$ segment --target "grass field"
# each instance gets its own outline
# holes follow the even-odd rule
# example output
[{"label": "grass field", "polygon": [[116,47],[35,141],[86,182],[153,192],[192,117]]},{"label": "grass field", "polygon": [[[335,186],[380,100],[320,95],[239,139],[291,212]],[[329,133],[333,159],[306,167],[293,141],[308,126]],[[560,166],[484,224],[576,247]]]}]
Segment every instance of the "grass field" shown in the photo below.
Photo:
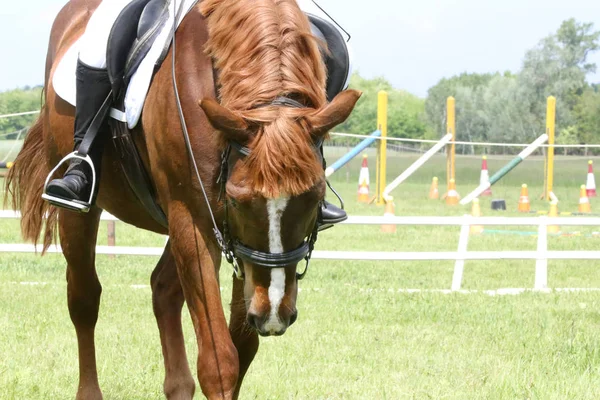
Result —
[{"label": "grass field", "polygon": [[[480,291],[490,289],[534,286],[534,261],[467,261],[463,287],[479,293],[449,295],[427,290],[450,288],[453,262],[313,262],[307,278],[300,285],[298,322],[282,337],[261,339],[261,348],[244,383],[242,399],[595,399],[600,397],[600,291],[578,292],[526,293],[514,296],[491,296]],[[63,260],[58,256],[0,254],[0,399],[58,399],[74,397],[77,380],[76,340],[67,310]],[[107,399],[162,399],[163,368],[158,334],[151,308],[151,291],[146,286],[156,258],[98,256],[98,272],[104,288],[97,332],[98,365],[101,386]],[[396,234],[382,235],[378,227],[344,226],[322,233],[316,248],[325,250],[456,251],[459,227],[401,227]],[[437,156],[394,192],[397,215],[461,215],[469,212],[469,207],[446,207],[442,202],[425,200],[432,176],[438,175],[442,186],[445,180],[445,159]],[[536,199],[541,192],[543,163],[540,158],[527,161],[494,187],[494,198],[505,198],[509,209],[504,215],[515,215],[520,184],[529,183],[533,209],[547,209],[547,203]],[[571,262],[549,261],[549,286],[554,287],[600,288],[600,273],[597,261]],[[587,159],[557,159],[555,189],[562,211],[576,211],[579,185],[585,182]],[[358,159],[334,176],[334,184],[344,197],[352,215],[382,215],[382,208],[355,203]],[[486,234],[470,238],[470,250],[534,250],[536,237]],[[478,184],[480,158],[463,156],[457,160],[458,191],[464,196]],[[161,246],[164,238],[117,223],[117,245]],[[589,237],[550,237],[550,250],[596,250],[600,239]],[[0,243],[20,243],[17,221],[0,220]],[[414,155],[390,156],[388,182],[415,159]],[[184,322],[191,366],[195,364],[195,341],[187,313]],[[223,305],[227,310],[231,269],[222,266]],[[508,157],[489,159],[492,173],[505,163]],[[489,208],[489,197],[481,202],[485,215],[495,215]],[[106,227],[102,223],[99,244],[106,244]],[[420,293],[405,293],[406,288],[423,289]],[[370,157],[371,175],[374,180],[374,157]],[[571,227],[585,234],[592,229]]]}]

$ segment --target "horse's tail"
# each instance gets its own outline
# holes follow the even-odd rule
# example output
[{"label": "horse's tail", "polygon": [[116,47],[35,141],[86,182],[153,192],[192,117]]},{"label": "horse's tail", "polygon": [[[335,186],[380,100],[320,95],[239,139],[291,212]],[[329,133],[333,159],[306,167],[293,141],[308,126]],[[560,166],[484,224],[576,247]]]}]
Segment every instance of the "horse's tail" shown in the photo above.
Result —
[{"label": "horse's tail", "polygon": [[[45,106],[43,106],[37,120],[29,130],[22,148],[8,173],[5,184],[6,193],[5,204],[10,200],[13,209],[21,211],[21,231],[24,239],[37,244],[41,233],[44,228],[42,255],[53,242],[56,235],[57,219],[57,209],[51,206],[41,198],[45,180],[50,170],[46,161],[44,145],[44,132]],[[44,227],[44,218],[46,221]]]}]

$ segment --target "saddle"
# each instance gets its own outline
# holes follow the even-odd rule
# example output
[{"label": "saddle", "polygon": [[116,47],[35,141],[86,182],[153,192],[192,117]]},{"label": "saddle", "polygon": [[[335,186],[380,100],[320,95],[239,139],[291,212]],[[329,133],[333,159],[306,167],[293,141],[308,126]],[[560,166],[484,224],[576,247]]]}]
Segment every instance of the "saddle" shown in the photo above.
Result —
[{"label": "saddle", "polygon": [[[125,118],[125,94],[130,79],[152,46],[158,34],[168,20],[168,9],[171,0],[134,0],[123,9],[113,26],[108,40],[107,55],[107,68],[112,87],[113,103],[110,112],[109,125],[112,132],[113,142],[121,167],[130,186],[138,199],[154,220],[163,226],[167,227],[167,219],[164,212],[156,201],[156,190],[146,170]],[[347,84],[351,67],[348,48],[344,39],[338,30],[329,22],[311,14],[308,15],[313,34],[327,43],[327,49],[321,49],[328,73],[326,93],[329,101],[343,90]],[[155,65],[155,70],[159,67],[166,55],[171,42],[171,36]]]}]

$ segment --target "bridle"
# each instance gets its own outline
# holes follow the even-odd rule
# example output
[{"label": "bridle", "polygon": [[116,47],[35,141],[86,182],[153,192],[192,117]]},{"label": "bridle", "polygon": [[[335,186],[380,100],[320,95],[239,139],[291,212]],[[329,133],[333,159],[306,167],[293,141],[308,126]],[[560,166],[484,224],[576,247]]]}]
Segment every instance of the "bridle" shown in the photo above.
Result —
[{"label": "bridle", "polygon": [[[269,253],[250,248],[237,239],[231,237],[229,228],[227,199],[225,197],[223,232],[219,230],[211,205],[194,156],[178,90],[175,71],[176,49],[175,36],[176,22],[174,22],[172,33],[172,81],[176,103],[188,156],[193,167],[209,212],[213,226],[213,231],[216,241],[227,261],[232,265],[236,278],[244,280],[244,272],[236,260],[240,259],[267,269],[282,268],[305,260],[306,264],[303,273],[296,273],[297,280],[301,280],[306,275],[318,233],[318,216],[312,231],[298,248],[287,252],[279,253]],[[229,156],[233,148],[243,156],[247,156],[251,153],[250,149],[234,141],[229,141],[221,156],[221,170],[217,182],[221,185],[219,200],[226,195],[226,183],[229,176]],[[270,102],[259,105],[254,108],[270,106],[280,106],[296,108],[307,108],[301,103],[286,96],[279,96]],[[317,154],[321,157],[321,161],[324,163],[323,154],[319,151],[322,143],[322,138],[318,143],[314,143]],[[176,8],[176,0],[173,0],[177,15],[174,21],[177,21],[179,13],[183,10]]]},{"label": "bridle", "polygon": [[[215,225],[214,230],[219,245],[226,259],[233,267],[237,279],[244,279],[244,272],[237,262],[238,258],[242,260],[267,269],[282,268],[305,260],[306,264],[302,273],[296,273],[296,279],[301,280],[306,275],[318,233],[318,217],[311,232],[299,247],[293,250],[281,253],[268,253],[248,247],[239,240],[232,237],[229,230],[228,209],[228,200],[224,198],[224,213],[223,232],[221,233]],[[229,141],[221,156],[221,169],[217,181],[220,185],[219,201],[226,196],[226,185],[229,175],[229,157],[233,149],[245,158],[251,154],[251,150],[235,141]],[[287,97],[279,96],[274,101],[259,106],[277,105],[298,108],[306,107],[298,102]],[[322,158],[322,155],[319,150],[322,140],[315,144],[316,153]]]},{"label": "bridle", "polygon": [[[173,54],[172,77],[177,107],[188,155],[193,166],[205,200],[213,225],[213,231],[218,245],[228,263],[232,265],[236,277],[241,280],[245,278],[243,270],[237,261],[239,259],[267,269],[282,268],[305,260],[306,264],[302,273],[296,273],[296,279],[301,281],[306,275],[318,233],[318,217],[311,232],[303,242],[301,246],[293,250],[281,253],[269,253],[254,249],[245,245],[239,240],[232,237],[229,230],[228,211],[228,201],[224,198],[224,212],[223,233],[219,229],[195,160],[178,92],[175,74],[175,54]],[[251,149],[234,141],[229,141],[221,156],[221,169],[217,182],[220,186],[219,200],[226,196],[226,184],[229,177],[229,157],[233,149],[245,157],[251,154]],[[297,101],[287,97],[279,96],[270,103],[260,104],[257,108],[271,105],[298,108],[305,108],[306,106]],[[319,150],[323,141],[314,144],[316,152],[323,163],[323,156]],[[175,53],[175,42],[173,34],[172,48]]]}]

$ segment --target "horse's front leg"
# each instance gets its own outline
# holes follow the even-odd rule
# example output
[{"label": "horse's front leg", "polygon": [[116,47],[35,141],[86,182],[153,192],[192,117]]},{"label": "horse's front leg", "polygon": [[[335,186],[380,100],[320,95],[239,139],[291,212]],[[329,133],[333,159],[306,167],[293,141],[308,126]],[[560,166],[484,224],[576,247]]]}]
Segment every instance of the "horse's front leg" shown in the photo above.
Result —
[{"label": "horse's front leg", "polygon": [[243,379],[259,348],[259,340],[257,332],[247,324],[247,313],[244,298],[244,282],[234,277],[231,306],[230,327],[230,333],[234,344],[237,349],[239,357],[239,377],[234,396],[235,400],[238,398]]},{"label": "horse's front leg", "polygon": [[203,234],[198,227],[203,221],[193,218],[186,206],[180,203],[176,203],[169,206],[169,219],[171,247],[176,264],[185,299],[190,312],[197,339],[199,353],[197,362],[199,383],[205,396],[210,399],[229,399],[233,398],[238,378],[239,368],[237,351],[231,339],[222,306],[218,277],[218,269],[221,259],[220,251],[212,237],[212,230],[208,227]]},{"label": "horse's front leg", "polygon": [[192,400],[195,389],[195,383],[191,374],[186,354],[185,344],[182,329],[181,313],[184,301],[184,297],[178,275],[174,259],[172,255],[170,242],[168,242],[162,255],[151,277],[152,295],[153,308],[159,329],[164,360],[165,369],[164,392],[168,400]]},{"label": "horse's front leg", "polygon": [[81,400],[89,400],[102,399],[102,395],[98,381],[95,351],[94,333],[98,315],[101,291],[101,286],[95,270],[95,249],[98,226],[101,210],[95,207],[85,214],[77,214],[69,211],[59,210],[59,230],[60,240],[64,256],[67,262],[67,292],[69,313],[76,330],[79,359],[79,382],[76,399]]}]

